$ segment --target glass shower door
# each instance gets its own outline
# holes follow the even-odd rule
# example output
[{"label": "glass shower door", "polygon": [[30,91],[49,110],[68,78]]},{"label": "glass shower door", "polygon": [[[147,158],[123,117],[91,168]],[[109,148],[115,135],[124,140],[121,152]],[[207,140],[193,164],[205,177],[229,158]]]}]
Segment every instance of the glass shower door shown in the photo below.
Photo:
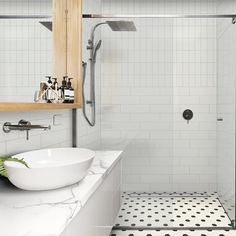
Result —
[{"label": "glass shower door", "polygon": [[235,65],[236,45],[236,32],[235,25],[227,23],[225,19],[218,20],[217,38],[218,66],[217,97],[217,161],[218,159],[217,168],[218,171],[217,176],[218,193],[221,202],[233,224],[235,224],[235,104],[235,89],[236,69]]}]

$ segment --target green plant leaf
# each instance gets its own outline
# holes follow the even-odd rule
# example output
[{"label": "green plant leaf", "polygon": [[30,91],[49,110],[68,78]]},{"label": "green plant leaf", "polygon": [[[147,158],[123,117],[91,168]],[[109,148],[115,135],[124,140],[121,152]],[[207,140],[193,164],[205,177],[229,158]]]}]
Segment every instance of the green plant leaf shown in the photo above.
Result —
[{"label": "green plant leaf", "polygon": [[19,159],[11,157],[0,157],[0,176],[2,176],[8,178],[7,172],[5,168],[4,167],[4,162],[7,161],[11,161],[20,163],[24,165],[28,168],[29,168],[29,167],[25,161],[23,160],[25,159]]}]

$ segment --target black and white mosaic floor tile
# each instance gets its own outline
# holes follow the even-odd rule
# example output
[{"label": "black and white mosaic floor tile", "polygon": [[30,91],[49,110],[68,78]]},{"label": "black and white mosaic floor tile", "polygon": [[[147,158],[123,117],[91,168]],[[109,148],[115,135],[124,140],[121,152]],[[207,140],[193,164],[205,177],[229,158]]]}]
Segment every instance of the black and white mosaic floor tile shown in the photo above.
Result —
[{"label": "black and white mosaic floor tile", "polygon": [[124,193],[122,197],[122,205],[115,224],[116,229],[120,227],[129,227],[172,228],[184,228],[195,227],[199,228],[204,227],[211,227],[215,228],[220,227],[231,227],[231,222],[218,199],[216,193],[207,194],[209,193],[142,193],[130,192],[128,193]]},{"label": "black and white mosaic floor tile", "polygon": [[232,230],[227,231],[223,230],[214,230],[210,231],[206,230],[197,230],[193,231],[187,230],[174,230],[176,231],[170,230],[164,230],[160,231],[148,230],[139,231],[135,230],[129,231],[130,230],[125,231],[119,230],[115,230],[109,235],[112,236],[234,236],[236,235],[236,231]]}]

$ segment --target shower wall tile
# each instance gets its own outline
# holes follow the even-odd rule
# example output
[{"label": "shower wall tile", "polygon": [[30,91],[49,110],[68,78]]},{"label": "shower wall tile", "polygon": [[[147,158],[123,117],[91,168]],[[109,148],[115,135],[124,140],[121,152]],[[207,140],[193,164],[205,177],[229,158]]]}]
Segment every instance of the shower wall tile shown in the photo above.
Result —
[{"label": "shower wall tile", "polygon": [[[123,190],[188,191],[216,191],[216,76],[217,72],[216,65],[216,20],[208,19],[134,19],[138,32],[111,32],[107,26],[102,29],[102,37],[103,41],[101,70],[102,78],[102,117],[101,130],[103,147],[113,149],[120,147],[124,150],[123,177]],[[169,0],[165,1],[103,0],[102,12],[112,14],[198,14],[216,14],[216,0],[187,1]],[[194,113],[194,119],[188,123],[183,119],[182,114],[185,109],[192,109]]]}]

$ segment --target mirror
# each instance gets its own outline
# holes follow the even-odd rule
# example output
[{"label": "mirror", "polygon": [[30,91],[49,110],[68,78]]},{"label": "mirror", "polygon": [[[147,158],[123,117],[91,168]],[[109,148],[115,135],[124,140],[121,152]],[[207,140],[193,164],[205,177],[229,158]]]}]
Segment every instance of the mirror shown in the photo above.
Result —
[{"label": "mirror", "polygon": [[35,92],[40,89],[40,81],[46,81],[45,76],[52,76],[53,72],[53,47],[52,20],[53,4],[52,0],[16,0],[0,0],[0,102],[34,102]]}]

